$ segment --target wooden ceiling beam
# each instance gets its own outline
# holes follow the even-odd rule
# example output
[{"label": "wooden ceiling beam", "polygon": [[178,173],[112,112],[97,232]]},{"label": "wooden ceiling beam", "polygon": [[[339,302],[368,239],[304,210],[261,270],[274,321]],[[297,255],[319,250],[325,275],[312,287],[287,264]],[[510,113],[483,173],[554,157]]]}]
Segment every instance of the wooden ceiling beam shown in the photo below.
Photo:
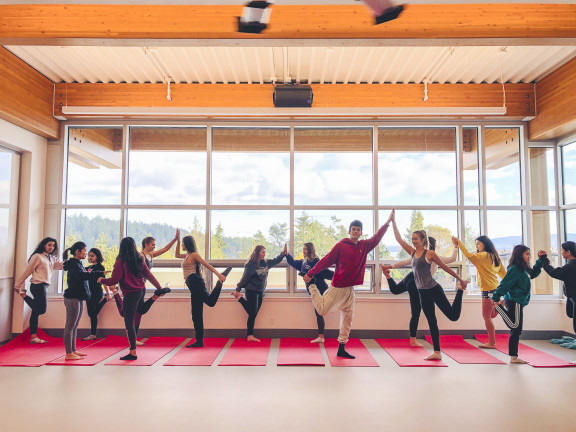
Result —
[{"label": "wooden ceiling beam", "polygon": [[[274,109],[272,97],[273,89],[272,85],[248,84],[172,84],[171,89],[172,102],[166,99],[166,84],[78,84],[56,84],[55,107],[54,115],[68,119],[92,117],[133,118],[167,117],[161,110],[167,108],[239,108]],[[314,97],[313,108],[345,108],[346,114],[340,114],[347,117],[360,116],[364,114],[354,114],[355,110],[374,108],[418,108],[425,109],[433,107],[451,108],[456,107],[501,107],[503,102],[502,86],[498,84],[428,84],[429,99],[424,103],[424,84],[350,84],[344,85],[318,84],[312,86]],[[506,84],[507,115],[491,117],[520,120],[534,116],[534,84]],[[110,111],[106,114],[66,114],[61,110],[67,107],[119,108],[158,108],[158,113],[152,114],[133,115]],[[178,117],[207,117],[200,114],[196,116],[182,115]],[[435,114],[426,117],[438,117],[443,115]],[[279,109],[278,116],[283,116]]]},{"label": "wooden ceiling beam", "polygon": [[576,59],[573,59],[546,77],[536,84],[537,110],[537,117],[529,122],[529,136],[530,140],[545,140],[556,139],[569,134],[576,133]]},{"label": "wooden ceiling beam", "polygon": [[403,45],[427,46],[438,45],[569,45],[576,42],[576,4],[465,4],[409,5],[398,20],[376,26],[371,12],[363,5],[274,5],[269,28],[260,35],[237,33],[237,18],[241,13],[242,5],[133,5],[27,4],[0,6],[0,45],[56,45],[137,46],[240,46]]},{"label": "wooden ceiling beam", "polygon": [[54,86],[53,82],[41,74],[3,47],[0,48],[0,118],[46,138],[54,139],[58,138],[60,130],[59,121],[53,117],[53,104]]}]

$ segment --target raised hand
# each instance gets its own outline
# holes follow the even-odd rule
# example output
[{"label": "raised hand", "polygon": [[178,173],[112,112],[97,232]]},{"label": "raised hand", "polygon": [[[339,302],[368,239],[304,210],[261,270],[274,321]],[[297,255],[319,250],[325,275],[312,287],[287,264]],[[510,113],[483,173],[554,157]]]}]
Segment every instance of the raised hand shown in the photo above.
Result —
[{"label": "raised hand", "polygon": [[180,232],[178,228],[177,227],[174,239],[179,239],[180,237]]},{"label": "raised hand", "polygon": [[454,236],[452,236],[452,240],[451,238],[453,244],[456,246],[458,246],[458,238]]},{"label": "raised hand", "polygon": [[392,209],[392,210],[386,223],[387,224],[389,224],[391,222],[395,222],[395,209]]},{"label": "raised hand", "polygon": [[547,252],[543,250],[539,250],[537,253],[537,254],[539,258],[543,256],[547,255]]},{"label": "raised hand", "polygon": [[383,272],[386,271],[388,271],[392,269],[392,265],[388,264],[380,264],[380,267]]},{"label": "raised hand", "polygon": [[287,245],[286,242],[283,250],[283,255],[287,255]]}]

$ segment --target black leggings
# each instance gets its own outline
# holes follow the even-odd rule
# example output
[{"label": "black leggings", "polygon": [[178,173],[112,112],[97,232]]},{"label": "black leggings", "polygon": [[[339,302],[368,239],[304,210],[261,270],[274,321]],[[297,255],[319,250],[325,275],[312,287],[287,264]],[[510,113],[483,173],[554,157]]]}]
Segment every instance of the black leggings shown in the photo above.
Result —
[{"label": "black leggings", "polygon": [[196,273],[192,273],[186,278],[186,283],[191,295],[191,309],[192,319],[195,331],[195,337],[196,341],[203,341],[204,335],[203,310],[204,304],[210,307],[214,307],[218,300],[222,289],[222,284],[219,280],[210,294],[207,290],[204,280],[200,274]]},{"label": "black leggings", "polygon": [[106,297],[104,300],[102,291],[100,289],[99,293],[91,292],[91,296],[87,303],[87,312],[90,318],[91,327],[90,334],[95,335],[97,330],[98,322],[98,316],[102,309],[106,304],[108,299]]},{"label": "black leggings", "polygon": [[248,314],[247,325],[247,336],[253,335],[255,322],[258,313],[261,307],[264,293],[250,290],[246,290],[246,298],[241,298],[238,300]]},{"label": "black leggings", "polygon": [[125,326],[127,331],[130,344],[130,349],[132,350],[136,349],[136,343],[137,333],[139,329],[139,322],[136,324],[136,318],[148,312],[153,302],[149,300],[144,303],[145,289],[143,289],[138,291],[129,293],[124,296],[123,302],[123,306],[121,314],[124,318]]},{"label": "black leggings", "polygon": [[523,324],[523,306],[520,304],[511,300],[505,300],[506,308],[499,305],[496,306],[496,310],[502,317],[507,327],[510,328],[509,347],[509,355],[513,357],[518,357],[518,347]]},{"label": "black leggings", "polygon": [[[141,321],[142,315],[147,313],[150,309],[155,300],[152,295],[147,301],[142,301],[142,305],[139,306],[134,318],[134,324],[136,332],[138,332]],[[124,304],[126,299],[126,295],[123,300],[122,298],[118,293],[114,297],[119,313],[123,317],[125,317],[124,312]]]},{"label": "black leggings", "polygon": [[387,279],[390,291],[392,294],[397,295],[401,294],[407,291],[409,295],[411,311],[411,316],[409,325],[410,337],[416,337],[420,314],[422,309],[420,300],[420,296],[416,287],[414,279],[413,272],[410,272],[403,280],[397,283],[391,278]]},{"label": "black leggings", "polygon": [[566,306],[566,313],[569,318],[573,319],[573,327],[575,334],[576,332],[576,297],[567,297]]},{"label": "black leggings", "polygon": [[452,304],[448,300],[441,285],[437,284],[436,286],[430,289],[418,289],[422,308],[428,322],[433,343],[434,351],[440,351],[440,335],[437,323],[435,311],[435,303],[444,314],[450,321],[457,321],[460,317],[462,305],[463,294],[463,290],[458,290]]},{"label": "black leggings", "polygon": [[37,334],[38,328],[38,317],[41,315],[46,313],[47,309],[47,304],[46,291],[48,284],[43,283],[39,284],[30,284],[30,293],[32,294],[33,298],[27,295],[23,299],[32,310],[29,321],[30,333],[33,334]]},{"label": "black leggings", "polygon": [[[323,316],[319,315],[317,311],[315,310],[316,319],[317,321],[318,333],[319,335],[323,335],[325,330],[325,321]],[[327,288],[326,285],[323,290],[322,290],[317,286],[318,290],[322,296]],[[308,283],[306,287],[308,291]],[[308,292],[310,295],[309,291]]]}]

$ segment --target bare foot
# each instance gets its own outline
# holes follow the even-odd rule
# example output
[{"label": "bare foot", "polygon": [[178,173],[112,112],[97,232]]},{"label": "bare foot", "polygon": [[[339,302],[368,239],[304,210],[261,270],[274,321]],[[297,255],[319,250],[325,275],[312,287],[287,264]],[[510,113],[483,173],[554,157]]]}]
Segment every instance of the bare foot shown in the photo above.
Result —
[{"label": "bare foot", "polygon": [[37,338],[33,338],[30,340],[30,344],[44,344],[48,342],[45,340],[39,339],[41,338],[35,337]]},{"label": "bare foot", "polygon": [[82,352],[76,351],[74,353],[75,355],[83,357],[83,356],[87,356],[88,355]]},{"label": "bare foot", "polygon": [[247,341],[252,342],[261,342],[261,341],[252,335],[251,335],[247,337]]},{"label": "bare foot", "polygon": [[86,337],[81,339],[83,341],[90,341],[95,340],[97,339],[96,335],[90,335]]},{"label": "bare foot", "polygon": [[145,343],[141,341],[136,341],[136,346],[141,346],[145,345]]},{"label": "bare foot", "polygon": [[510,364],[527,364],[527,361],[524,360],[519,358],[520,357],[511,357],[510,362]]},{"label": "bare foot", "polygon": [[81,360],[82,358],[82,357],[75,354],[74,353],[70,353],[65,356],[65,360]]},{"label": "bare foot", "polygon": [[309,342],[312,343],[325,343],[325,338],[320,336],[315,339]]},{"label": "bare foot", "polygon": [[423,347],[423,345],[419,342],[418,342],[416,338],[410,338],[410,346],[415,347]]},{"label": "bare foot", "polygon": [[440,352],[435,351],[433,354],[425,358],[424,360],[430,360],[428,361],[437,360],[442,360],[442,356]]},{"label": "bare foot", "polygon": [[496,349],[496,345],[494,344],[487,343],[483,344],[481,344],[477,347],[479,348],[484,349]]}]

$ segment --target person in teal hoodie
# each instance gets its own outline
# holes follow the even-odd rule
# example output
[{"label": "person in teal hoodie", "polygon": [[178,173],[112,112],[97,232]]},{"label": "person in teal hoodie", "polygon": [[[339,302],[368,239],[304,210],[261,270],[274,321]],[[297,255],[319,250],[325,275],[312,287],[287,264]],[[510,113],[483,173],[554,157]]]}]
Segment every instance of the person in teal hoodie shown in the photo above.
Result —
[{"label": "person in teal hoodie", "polygon": [[[518,357],[518,346],[523,324],[523,308],[530,302],[531,288],[531,279],[535,278],[541,273],[542,267],[542,263],[541,258],[537,260],[534,267],[530,267],[531,254],[529,248],[524,245],[516,245],[513,250],[506,274],[493,294],[492,299],[497,312],[501,315],[506,325],[510,330],[509,347],[510,363],[524,364],[528,362]],[[505,305],[501,305],[504,301]]]}]

